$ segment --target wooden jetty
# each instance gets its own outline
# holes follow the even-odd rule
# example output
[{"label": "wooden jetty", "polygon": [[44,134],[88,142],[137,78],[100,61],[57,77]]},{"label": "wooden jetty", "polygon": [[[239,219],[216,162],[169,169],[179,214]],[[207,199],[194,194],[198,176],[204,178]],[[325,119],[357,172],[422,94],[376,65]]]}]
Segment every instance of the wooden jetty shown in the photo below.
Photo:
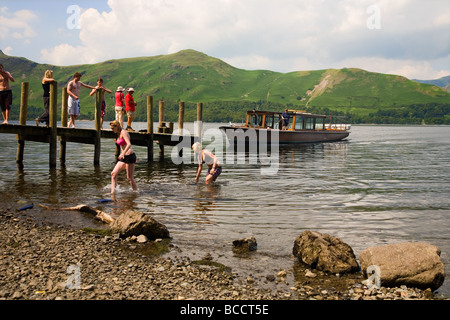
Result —
[{"label": "wooden jetty", "polygon": [[[66,153],[66,143],[70,142],[94,145],[94,165],[98,166],[100,162],[101,138],[116,139],[116,135],[110,130],[100,130],[101,112],[100,108],[102,100],[102,89],[97,90],[96,100],[95,129],[67,128],[68,114],[67,103],[68,99],[67,88],[63,88],[62,99],[61,126],[57,127],[57,84],[56,80],[50,87],[49,126],[42,126],[26,125],[29,83],[23,81],[21,91],[19,125],[8,124],[0,125],[0,133],[11,134],[16,134],[18,142],[16,161],[19,168],[23,168],[23,162],[25,141],[31,141],[49,143],[49,167],[54,168],[57,164],[57,142],[59,137],[60,147],[59,157],[61,165],[65,167]],[[201,131],[197,131],[197,136],[191,136],[181,135],[184,119],[184,102],[179,103],[179,135],[173,135],[173,123],[164,122],[164,101],[159,101],[159,123],[158,132],[154,132],[153,123],[153,96],[147,96],[147,132],[129,132],[132,145],[147,147],[148,163],[153,162],[153,151],[154,143],[159,144],[159,158],[161,162],[164,158],[164,146],[178,146],[178,152],[182,155],[182,146],[191,145],[195,142],[200,140]],[[197,121],[202,122],[202,103],[197,104]],[[116,159],[120,151],[116,144]],[[189,143],[179,143],[185,139],[189,139]]]}]

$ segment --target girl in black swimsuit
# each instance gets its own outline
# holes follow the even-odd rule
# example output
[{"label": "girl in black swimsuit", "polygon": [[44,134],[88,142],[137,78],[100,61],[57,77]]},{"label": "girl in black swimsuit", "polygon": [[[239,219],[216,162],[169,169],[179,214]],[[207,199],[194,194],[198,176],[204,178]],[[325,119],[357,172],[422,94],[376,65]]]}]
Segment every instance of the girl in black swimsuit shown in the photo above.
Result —
[{"label": "girl in black swimsuit", "polygon": [[208,184],[215,181],[222,171],[222,168],[218,159],[213,153],[208,150],[202,150],[202,145],[198,142],[193,144],[192,148],[196,156],[199,165],[196,176],[195,181],[198,182],[202,169],[203,162],[207,164],[209,168],[207,172],[205,181],[207,185]]}]

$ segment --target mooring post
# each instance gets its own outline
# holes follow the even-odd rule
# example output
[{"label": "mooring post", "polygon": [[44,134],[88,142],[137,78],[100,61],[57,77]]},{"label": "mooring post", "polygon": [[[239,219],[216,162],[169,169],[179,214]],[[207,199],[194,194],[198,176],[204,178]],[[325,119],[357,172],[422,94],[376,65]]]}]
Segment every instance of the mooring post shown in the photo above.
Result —
[{"label": "mooring post", "polygon": [[197,123],[196,128],[197,126],[197,130],[196,134],[200,139],[201,142],[202,130],[202,121],[203,115],[202,117],[203,109],[203,103],[199,102],[197,105]]},{"label": "mooring post", "polygon": [[[184,102],[179,102],[179,110],[178,129],[178,135],[181,136],[183,135],[184,121],[184,106],[185,108]],[[180,157],[183,157],[183,148],[180,146],[183,144],[179,143],[177,149],[178,147],[178,153]]]},{"label": "mooring post", "polygon": [[179,111],[178,128],[178,134],[181,135],[182,135],[183,130],[184,126],[184,102],[179,102]]},{"label": "mooring post", "polygon": [[[162,124],[164,121],[164,102],[165,101],[161,100],[159,102],[159,123],[158,132],[162,132],[162,127],[161,129]],[[159,140],[159,160],[162,161],[163,161],[164,157],[164,145]]]},{"label": "mooring post", "polygon": [[153,161],[153,110],[153,96],[147,96],[147,132],[149,135],[147,142],[148,142],[147,147],[148,159],[148,163],[154,162]]},{"label": "mooring post", "polygon": [[50,82],[50,88],[49,111],[49,126],[50,130],[49,153],[49,162],[50,168],[55,168],[57,163],[57,95],[57,87],[58,85],[56,81]]},{"label": "mooring post", "polygon": [[105,89],[100,88],[96,90],[96,94],[95,115],[95,128],[96,132],[94,144],[95,145],[94,156],[94,166],[98,166],[100,164],[101,144],[101,110],[103,99],[102,101],[103,90]]},{"label": "mooring post", "polygon": [[[21,87],[20,111],[19,120],[19,124],[22,125],[26,125],[27,111],[28,97],[29,83],[27,82],[22,82]],[[23,168],[23,162],[24,152],[25,140],[19,135],[17,135],[18,144],[17,148],[16,161],[18,168],[21,169]]]},{"label": "mooring post", "polygon": [[163,122],[164,122],[164,102],[165,101],[161,100],[159,102],[159,127],[161,127]]},{"label": "mooring post", "polygon": [[[61,115],[61,126],[65,128],[67,127],[68,119],[68,98],[67,87],[62,88],[62,94]],[[65,167],[66,155],[66,138],[64,137],[60,137],[60,164]]]}]

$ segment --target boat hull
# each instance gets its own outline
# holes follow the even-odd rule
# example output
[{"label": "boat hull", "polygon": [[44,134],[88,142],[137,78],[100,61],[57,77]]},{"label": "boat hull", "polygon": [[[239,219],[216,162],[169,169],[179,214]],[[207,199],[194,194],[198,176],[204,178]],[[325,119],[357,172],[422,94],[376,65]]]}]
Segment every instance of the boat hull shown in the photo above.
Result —
[{"label": "boat hull", "polygon": [[272,129],[252,128],[237,126],[221,126],[220,128],[226,135],[230,142],[239,143],[246,143],[262,141],[266,141],[267,143],[280,144],[297,144],[308,143],[331,142],[339,141],[348,137],[350,132],[345,130],[300,130],[296,131]]}]

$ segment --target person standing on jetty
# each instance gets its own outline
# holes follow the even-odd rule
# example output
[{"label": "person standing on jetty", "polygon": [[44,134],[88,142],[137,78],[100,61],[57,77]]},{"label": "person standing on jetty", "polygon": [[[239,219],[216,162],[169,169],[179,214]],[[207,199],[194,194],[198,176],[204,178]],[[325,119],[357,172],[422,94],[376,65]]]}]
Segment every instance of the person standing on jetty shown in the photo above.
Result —
[{"label": "person standing on jetty", "polygon": [[46,124],[46,126],[49,126],[49,111],[50,89],[50,83],[54,81],[53,76],[53,71],[51,70],[46,70],[44,76],[42,80],[42,85],[44,93],[43,94],[43,101],[45,110],[43,114],[38,118],[36,120],[36,124],[38,127],[41,122]]},{"label": "person standing on jetty", "polygon": [[207,164],[209,168],[207,172],[205,181],[207,185],[212,182],[216,181],[217,177],[221,174],[222,168],[217,157],[213,153],[208,150],[202,150],[202,145],[198,142],[193,144],[192,148],[194,152],[196,160],[198,161],[198,168],[195,180],[195,182],[198,182],[202,169],[203,162]]},{"label": "person standing on jetty", "polygon": [[97,86],[91,91],[90,96],[93,96],[96,92],[99,89],[103,89],[102,94],[102,98],[101,96],[102,102],[101,111],[100,128],[103,129],[103,123],[104,117],[106,110],[105,92],[112,93],[112,91],[103,86],[103,80],[102,78],[98,78],[97,82]]},{"label": "person standing on jetty", "polygon": [[8,124],[10,114],[10,110],[12,105],[12,97],[13,99],[11,87],[9,81],[15,81],[11,74],[7,71],[4,70],[3,64],[0,64],[0,105],[2,112],[3,118],[4,120],[2,124]]},{"label": "person standing on jetty", "polygon": [[289,124],[290,116],[288,112],[288,110],[286,107],[285,112],[282,113],[282,130],[288,130]]},{"label": "person standing on jetty", "polygon": [[92,89],[95,89],[95,87],[82,83],[80,80],[82,76],[80,73],[76,72],[74,75],[74,79],[68,83],[67,92],[69,96],[68,101],[68,111],[70,118],[70,120],[68,125],[69,129],[71,127],[75,128],[75,121],[80,114],[80,110],[81,108],[79,99],[79,95],[81,86]]},{"label": "person standing on jetty", "polygon": [[130,134],[120,126],[120,124],[116,119],[110,123],[111,130],[117,135],[116,144],[119,146],[121,151],[118,157],[118,161],[115,166],[111,174],[111,194],[115,194],[117,183],[117,178],[120,172],[126,168],[127,178],[130,183],[133,190],[137,191],[138,187],[134,179],[134,172],[136,160],[136,156],[131,146],[130,138]]},{"label": "person standing on jetty", "polygon": [[132,121],[133,122],[135,115],[135,106],[137,105],[134,100],[133,96],[134,90],[133,88],[129,88],[127,94],[125,98],[127,117],[127,126],[126,130],[130,131],[134,131],[131,126]]},{"label": "person standing on jetty", "polygon": [[122,86],[119,86],[116,91],[115,94],[115,98],[116,102],[115,107],[115,119],[119,122],[121,127],[123,128],[123,122],[125,111],[125,105],[124,100],[125,98],[123,93],[124,89]]}]

